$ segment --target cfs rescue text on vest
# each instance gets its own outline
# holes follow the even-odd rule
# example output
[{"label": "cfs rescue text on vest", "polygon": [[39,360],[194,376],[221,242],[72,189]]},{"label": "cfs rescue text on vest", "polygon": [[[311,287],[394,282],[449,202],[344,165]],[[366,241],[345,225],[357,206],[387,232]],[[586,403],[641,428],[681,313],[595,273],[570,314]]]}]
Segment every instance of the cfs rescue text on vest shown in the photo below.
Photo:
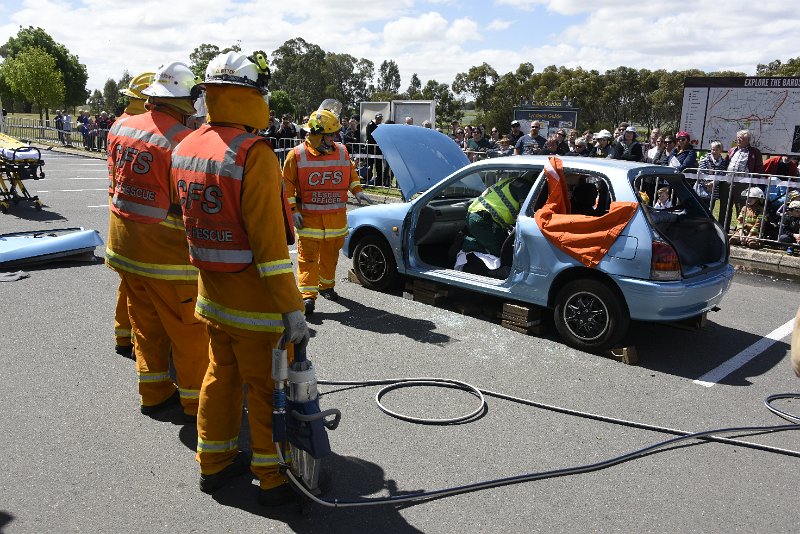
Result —
[{"label": "cfs rescue text on vest", "polygon": [[180,199],[180,203],[186,213],[192,209],[194,201],[201,201],[201,207],[204,212],[210,214],[215,214],[221,211],[223,206],[221,199],[223,195],[220,187],[216,185],[207,186],[200,182],[190,182],[188,183],[184,180],[178,180],[177,185]]},{"label": "cfs rescue text on vest", "polygon": [[154,202],[156,197],[156,193],[150,190],[119,182],[116,186],[115,192],[131,197]]}]

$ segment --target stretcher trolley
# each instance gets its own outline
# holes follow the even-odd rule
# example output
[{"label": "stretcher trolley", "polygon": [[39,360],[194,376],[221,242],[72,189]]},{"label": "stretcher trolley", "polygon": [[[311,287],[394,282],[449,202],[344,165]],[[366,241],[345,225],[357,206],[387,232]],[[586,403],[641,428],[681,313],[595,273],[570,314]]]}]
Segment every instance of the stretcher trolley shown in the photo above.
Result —
[{"label": "stretcher trolley", "polygon": [[26,145],[10,136],[0,133],[0,211],[6,214],[12,202],[15,206],[21,201],[31,202],[36,210],[41,210],[42,204],[38,197],[30,195],[22,181],[27,180],[37,180],[45,178],[45,173],[41,170],[44,165],[39,149]]}]

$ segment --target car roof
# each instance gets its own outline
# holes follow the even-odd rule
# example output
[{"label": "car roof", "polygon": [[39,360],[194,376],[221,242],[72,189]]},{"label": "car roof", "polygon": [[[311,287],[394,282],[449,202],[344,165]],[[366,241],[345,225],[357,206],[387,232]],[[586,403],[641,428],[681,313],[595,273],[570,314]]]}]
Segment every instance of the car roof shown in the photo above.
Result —
[{"label": "car roof", "polygon": [[[632,171],[638,171],[649,174],[679,174],[673,167],[637,162],[631,162],[623,160],[565,156],[567,157],[555,156],[560,158],[566,168],[586,170],[590,172],[607,173],[613,170],[623,171],[627,175]],[[469,166],[477,169],[484,166],[490,166],[495,167],[499,164],[504,165],[534,165],[543,166],[550,156],[538,155],[523,155],[489,159],[473,163]]]}]

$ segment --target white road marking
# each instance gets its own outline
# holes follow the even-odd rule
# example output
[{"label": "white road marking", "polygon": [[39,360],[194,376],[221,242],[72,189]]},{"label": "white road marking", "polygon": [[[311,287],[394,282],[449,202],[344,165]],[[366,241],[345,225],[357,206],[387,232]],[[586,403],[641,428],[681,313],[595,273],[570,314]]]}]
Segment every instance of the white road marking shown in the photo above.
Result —
[{"label": "white road marking", "polygon": [[93,177],[79,177],[69,178],[69,180],[107,180],[108,176],[106,174],[105,176]]},{"label": "white road marking", "polygon": [[788,322],[774,330],[761,339],[734,356],[732,358],[693,381],[696,384],[707,387],[711,387],[730,374],[743,366],[777,342],[791,334],[795,320],[791,318]]},{"label": "white road marking", "polygon": [[90,205],[86,207],[88,208],[108,208],[108,204],[105,204],[101,205]]}]

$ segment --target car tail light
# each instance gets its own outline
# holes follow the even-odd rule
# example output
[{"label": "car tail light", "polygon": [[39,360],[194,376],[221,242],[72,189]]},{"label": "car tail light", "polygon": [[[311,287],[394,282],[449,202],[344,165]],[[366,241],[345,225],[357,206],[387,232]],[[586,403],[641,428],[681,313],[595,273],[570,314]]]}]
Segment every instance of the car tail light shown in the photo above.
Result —
[{"label": "car tail light", "polygon": [[681,280],[681,268],[679,258],[673,247],[663,241],[653,240],[652,243],[651,268],[651,279],[656,280]]}]

